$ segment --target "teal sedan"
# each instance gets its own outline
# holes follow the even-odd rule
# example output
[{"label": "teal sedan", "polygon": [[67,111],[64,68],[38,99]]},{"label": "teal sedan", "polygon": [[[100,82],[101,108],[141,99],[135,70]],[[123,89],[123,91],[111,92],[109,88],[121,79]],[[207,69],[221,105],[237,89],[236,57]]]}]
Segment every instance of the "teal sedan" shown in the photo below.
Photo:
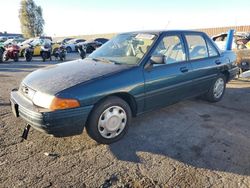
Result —
[{"label": "teal sedan", "polygon": [[81,134],[85,128],[90,137],[100,143],[109,144],[119,140],[125,135],[133,117],[158,108],[173,104],[181,100],[199,96],[210,102],[217,102],[221,100],[224,94],[227,82],[234,78],[238,71],[235,53],[229,50],[221,52],[211,39],[205,33],[193,31],[154,31],[142,32],[132,32],[120,34],[106,43],[85,59],[53,65],[33,72],[23,79],[19,88],[12,91],[10,99],[13,112],[15,116],[23,118],[28,124],[25,134],[30,126],[38,130],[57,137]]}]

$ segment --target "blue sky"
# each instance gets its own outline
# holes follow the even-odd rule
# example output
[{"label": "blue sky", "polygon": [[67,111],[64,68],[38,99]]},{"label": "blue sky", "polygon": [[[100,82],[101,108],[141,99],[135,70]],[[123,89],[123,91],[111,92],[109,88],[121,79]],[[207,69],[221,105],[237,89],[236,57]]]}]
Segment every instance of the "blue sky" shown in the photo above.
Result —
[{"label": "blue sky", "polygon": [[[250,0],[212,0],[208,1],[194,0],[184,1],[186,0],[174,0],[170,1],[164,0],[136,0],[68,0],[35,0],[36,4],[42,6],[45,20],[45,34],[53,36],[63,36],[87,34],[106,33],[122,32],[124,31],[154,29],[191,29],[212,27],[236,25],[250,25],[249,12]],[[18,11],[20,4],[20,0],[0,0],[1,5],[0,18],[0,31],[16,32],[20,32],[20,25],[18,17]],[[4,18],[8,15],[8,20]]]}]

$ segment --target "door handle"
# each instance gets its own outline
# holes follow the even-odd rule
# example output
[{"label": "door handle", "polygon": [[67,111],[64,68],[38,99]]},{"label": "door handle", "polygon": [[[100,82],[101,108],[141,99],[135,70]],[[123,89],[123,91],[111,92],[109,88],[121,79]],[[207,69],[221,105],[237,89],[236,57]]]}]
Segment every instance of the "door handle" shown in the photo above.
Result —
[{"label": "door handle", "polygon": [[220,60],[216,60],[215,63],[215,64],[220,65],[221,63],[221,61]]},{"label": "door handle", "polygon": [[182,67],[181,66],[180,71],[184,73],[187,72],[188,72],[188,68],[186,67]]}]

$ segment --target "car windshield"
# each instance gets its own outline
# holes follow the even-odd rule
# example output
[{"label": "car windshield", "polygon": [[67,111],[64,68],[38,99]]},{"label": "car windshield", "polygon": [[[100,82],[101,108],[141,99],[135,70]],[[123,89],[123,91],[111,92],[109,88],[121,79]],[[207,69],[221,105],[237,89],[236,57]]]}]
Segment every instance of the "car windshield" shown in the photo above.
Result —
[{"label": "car windshield", "polygon": [[156,35],[152,34],[138,33],[134,34],[130,33],[131,34],[121,34],[115,37],[106,43],[100,48],[95,51],[90,55],[89,54],[89,58],[101,60],[112,63],[121,64],[125,64],[134,65],[139,63],[143,57],[147,52],[156,38]]}]

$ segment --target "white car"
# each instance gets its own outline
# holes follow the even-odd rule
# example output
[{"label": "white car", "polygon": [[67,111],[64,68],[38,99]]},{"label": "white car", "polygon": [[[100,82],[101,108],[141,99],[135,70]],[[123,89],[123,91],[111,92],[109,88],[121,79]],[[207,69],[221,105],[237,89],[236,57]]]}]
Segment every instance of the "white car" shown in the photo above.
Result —
[{"label": "white car", "polygon": [[76,48],[75,48],[78,43],[80,42],[84,42],[87,40],[81,39],[74,39],[70,40],[64,45],[68,53],[73,52],[77,51],[76,50]]},{"label": "white car", "polygon": [[[250,49],[250,33],[246,32],[236,32],[234,35],[232,46],[232,49]],[[212,39],[217,45],[221,50],[225,50],[225,47],[227,39],[227,33],[223,33],[216,35],[212,37]]]}]

